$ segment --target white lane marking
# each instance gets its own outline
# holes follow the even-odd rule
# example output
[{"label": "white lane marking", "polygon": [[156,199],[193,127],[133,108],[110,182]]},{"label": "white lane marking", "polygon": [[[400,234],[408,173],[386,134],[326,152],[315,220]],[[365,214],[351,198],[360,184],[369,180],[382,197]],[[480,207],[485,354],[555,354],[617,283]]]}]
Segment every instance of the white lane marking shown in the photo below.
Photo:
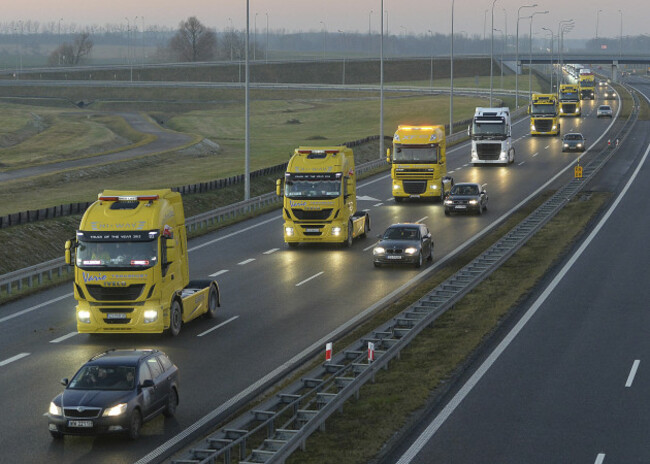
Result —
[{"label": "white lane marking", "polygon": [[520,166],[526,163],[523,161],[518,164]]},{"label": "white lane marking", "polygon": [[78,335],[78,332],[72,332],[68,334],[60,337],[56,339],[50,341],[50,343],[59,343],[72,337]]},{"label": "white lane marking", "polygon": [[10,363],[18,360],[30,355],[30,353],[21,353],[10,358],[3,360],[5,361],[0,361],[0,367],[4,366]]},{"label": "white lane marking", "polygon": [[248,259],[238,263],[238,265],[245,265],[254,261],[255,261],[255,258],[252,258]]},{"label": "white lane marking", "polygon": [[[555,277],[549,285],[531,306],[500,343],[443,409],[430,423],[422,433],[399,459],[396,464],[406,464],[410,463],[435,434],[496,361],[508,347],[551,294],[590,244],[609,219],[638,175],[650,152],[650,143],[642,158],[628,181],[608,210],[574,254]],[[567,166],[562,172],[566,170],[571,166]],[[549,180],[546,186],[553,181]],[[598,140],[603,139],[603,135]],[[437,267],[433,266],[429,270]]]},{"label": "white lane marking", "polygon": [[377,207],[383,205],[383,203],[381,202],[379,203],[377,203],[373,205],[373,207]]},{"label": "white lane marking", "polygon": [[302,285],[323,274],[324,274],[324,271],[322,271],[302,281],[295,285],[297,287]]},{"label": "white lane marking", "polygon": [[208,241],[190,248],[188,248],[188,252],[192,252],[205,247],[226,239],[240,234],[274,221],[281,220],[282,216],[280,215],[269,219],[231,233]]},{"label": "white lane marking", "polygon": [[211,277],[216,277],[218,276],[226,273],[230,271],[226,269],[222,270],[221,270],[209,275]]},{"label": "white lane marking", "polygon": [[625,384],[625,387],[631,387],[637,372],[640,362],[640,360],[635,360],[629,373],[627,380]]},{"label": "white lane marking", "polygon": [[269,255],[274,253],[280,250],[278,249],[280,248],[273,248],[269,250],[268,250],[262,253],[265,255]]},{"label": "white lane marking", "polygon": [[462,166],[465,167],[469,166],[469,163],[467,163]]},{"label": "white lane marking", "polygon": [[197,335],[197,337],[201,337],[233,321],[240,317],[238,316],[234,316],[229,319],[221,323],[216,326],[201,333]]},{"label": "white lane marking", "polygon": [[26,309],[20,311],[11,315],[0,318],[0,323],[4,322],[13,318],[17,317],[35,310],[47,305],[54,303],[66,298],[73,296],[73,292],[65,295],[49,300],[45,302]]},{"label": "white lane marking", "polygon": [[550,143],[549,145],[545,146],[545,149],[548,149],[550,147]]},{"label": "white lane marking", "polygon": [[536,157],[539,153],[540,152],[537,152],[533,154],[532,157]]},{"label": "white lane marking", "polygon": [[602,464],[604,461],[606,455],[603,453],[599,453],[597,456],[595,461],[594,464]]},{"label": "white lane marking", "polygon": [[375,247],[379,242],[378,241],[373,244],[363,249],[364,252],[369,250]]},{"label": "white lane marking", "polygon": [[452,170],[448,171],[448,174],[454,173],[455,171],[456,170]]},{"label": "white lane marking", "polygon": [[423,217],[419,219],[416,221],[414,222],[419,223],[420,223],[425,220],[428,219],[428,216],[424,216],[426,217]]},{"label": "white lane marking", "polygon": [[361,200],[374,201],[379,201],[379,200],[373,197],[367,196],[358,196],[357,199],[357,201]]},{"label": "white lane marking", "polygon": [[389,198],[383,201],[394,201],[394,197],[390,197],[392,198]]}]

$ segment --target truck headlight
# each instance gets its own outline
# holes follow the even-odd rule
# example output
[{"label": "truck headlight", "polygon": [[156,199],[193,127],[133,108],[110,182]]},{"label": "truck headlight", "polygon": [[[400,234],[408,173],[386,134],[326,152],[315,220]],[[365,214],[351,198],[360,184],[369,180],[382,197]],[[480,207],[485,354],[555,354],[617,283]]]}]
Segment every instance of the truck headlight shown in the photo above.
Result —
[{"label": "truck headlight", "polygon": [[552,130],[556,130],[557,129],[557,125],[553,125],[552,128]]},{"label": "truck headlight", "polygon": [[63,415],[62,408],[58,406],[53,402],[51,402],[49,408],[49,414],[55,416],[61,416]]},{"label": "truck headlight", "polygon": [[431,185],[431,189],[432,189],[436,190],[438,186],[436,184],[432,184],[434,185]]},{"label": "truck headlight", "polygon": [[294,234],[294,228],[292,227],[285,227],[285,232],[287,236],[293,236]]},{"label": "truck headlight", "polygon": [[394,185],[393,183],[393,190],[395,190],[399,189],[399,185],[395,183]]},{"label": "truck headlight", "polygon": [[530,126],[532,131],[536,131],[536,128],[534,124],[530,124],[532,125]]},{"label": "truck headlight", "polygon": [[412,255],[418,252],[416,247],[408,247],[403,251],[408,255]]},{"label": "truck headlight", "polygon": [[120,404],[104,410],[103,417],[113,417],[121,415],[125,413],[127,409],[127,403],[120,403]]},{"label": "truck headlight", "polygon": [[81,310],[77,312],[78,320],[83,323],[90,323],[91,316],[90,311],[86,310]]},{"label": "truck headlight", "polygon": [[339,236],[341,233],[341,227],[332,227],[332,235],[337,236]]},{"label": "truck headlight", "polygon": [[158,318],[158,311],[154,309],[155,310],[145,310],[144,313],[144,322],[147,323],[151,323],[157,320]]},{"label": "truck headlight", "polygon": [[381,255],[385,254],[385,248],[383,247],[378,246],[373,249],[373,255]]}]

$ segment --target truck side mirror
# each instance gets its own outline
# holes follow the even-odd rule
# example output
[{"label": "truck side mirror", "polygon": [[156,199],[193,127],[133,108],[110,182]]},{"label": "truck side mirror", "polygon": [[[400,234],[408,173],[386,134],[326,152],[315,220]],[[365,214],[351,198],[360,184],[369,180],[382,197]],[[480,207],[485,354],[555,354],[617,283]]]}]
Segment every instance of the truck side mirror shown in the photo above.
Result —
[{"label": "truck side mirror", "polygon": [[390,165],[391,161],[391,151],[389,147],[387,150],[387,159],[386,157],[387,163],[389,163]]},{"label": "truck side mirror", "polygon": [[281,197],[282,195],[283,197],[282,190],[282,179],[277,179],[276,182],[276,195]]},{"label": "truck side mirror", "polygon": [[65,242],[65,261],[67,265],[72,266],[74,265],[74,245],[72,240],[69,240]]}]

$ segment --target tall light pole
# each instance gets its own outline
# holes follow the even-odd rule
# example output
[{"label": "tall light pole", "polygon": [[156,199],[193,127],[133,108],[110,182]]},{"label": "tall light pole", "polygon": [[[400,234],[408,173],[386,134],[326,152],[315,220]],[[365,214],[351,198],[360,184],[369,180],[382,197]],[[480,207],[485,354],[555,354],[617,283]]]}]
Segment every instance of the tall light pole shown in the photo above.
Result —
[{"label": "tall light pole", "polygon": [[550,58],[551,64],[551,73],[550,88],[550,92],[553,93],[553,78],[554,70],[553,59],[554,37],[553,31],[551,29],[544,27],[541,28],[551,33],[551,45],[550,49],[551,59]]},{"label": "tall light pole", "polygon": [[558,26],[558,30],[557,34],[558,40],[558,67],[559,75],[557,81],[558,87],[563,81],[562,59],[563,47],[561,34],[561,30],[564,25],[573,23],[573,18],[568,20],[563,20],[559,21]]},{"label": "tall light pole", "polygon": [[454,54],[454,0],[452,0],[451,19],[451,40],[450,63],[450,106],[449,135],[453,134],[453,112],[454,78],[453,74]]},{"label": "tall light pole", "polygon": [[[502,45],[500,64],[500,88],[503,89],[503,47]],[[503,42],[505,45],[505,34],[503,30],[496,28],[493,30],[496,32],[502,32]]]},{"label": "tall light pole", "polygon": [[599,23],[599,14],[604,10],[600,9],[597,11],[596,24],[595,38],[598,39]]},{"label": "tall light pole", "polygon": [[256,12],[254,18],[254,31],[253,50],[253,61],[256,61],[256,54],[257,36],[257,24],[256,26],[257,20],[258,12]]},{"label": "tall light pole", "polygon": [[547,10],[543,12],[534,12],[530,15],[529,36],[529,103],[532,98],[532,29],[533,19],[535,15],[540,14],[547,14],[550,12]]},{"label": "tall light pole", "polygon": [[230,61],[234,60],[233,59],[233,47],[234,33],[234,29],[233,25],[232,18],[229,17],[228,19],[230,23],[230,35],[231,35],[229,40],[230,44]]},{"label": "tall light pole", "polygon": [[620,17],[620,25],[619,44],[619,60],[620,60],[622,53],[622,41],[623,23],[623,19],[622,10],[620,9],[618,10]]},{"label": "tall light pole", "polygon": [[369,12],[368,19],[368,33],[369,47],[369,51],[370,55],[372,55],[372,51],[371,32],[371,16],[373,12],[372,8]]},{"label": "tall light pole", "polygon": [[249,92],[250,86],[249,63],[249,46],[250,24],[250,10],[249,6],[250,0],[246,0],[246,26],[245,49],[245,180],[245,200],[250,199],[250,109]]},{"label": "tall light pole", "polygon": [[63,21],[63,18],[60,18],[58,22],[58,48],[59,46],[58,55],[58,61],[59,67],[61,64],[61,50],[62,52],[61,45],[61,21]]},{"label": "tall light pole", "polygon": [[563,24],[561,28],[561,33],[558,39],[561,47],[563,50],[563,40],[564,34],[565,32],[569,32],[574,29],[574,24],[572,21],[571,23]]},{"label": "tall light pole", "polygon": [[346,61],[345,52],[347,51],[346,42],[345,32],[344,31],[339,29],[338,32],[341,33],[343,40],[343,47],[344,51],[343,56],[342,77],[342,85],[345,85],[345,69]]},{"label": "tall light pole", "polygon": [[268,62],[268,54],[269,40],[268,42],[269,36],[269,16],[267,11],[266,14],[266,36],[265,55],[265,62]]},{"label": "tall light pole", "polygon": [[508,32],[507,23],[507,10],[504,8],[502,8],[502,9],[504,13],[504,35],[505,39],[504,44],[505,49],[507,52],[507,47],[508,35],[507,30]]},{"label": "tall light pole", "polygon": [[384,39],[384,23],[383,25],[384,0],[381,0],[380,5],[380,77],[380,130],[379,157],[380,159],[384,157],[386,152],[384,144],[384,49],[383,45]]},{"label": "tall light pole", "polygon": [[430,63],[430,88],[433,88],[433,59],[434,55],[433,42],[433,34],[432,30],[429,29],[428,31],[431,35],[432,43]]},{"label": "tall light pole", "polygon": [[518,98],[519,94],[518,89],[518,76],[520,72],[519,55],[519,47],[518,43],[519,33],[519,21],[521,17],[520,14],[521,9],[526,8],[532,8],[537,7],[537,3],[530,5],[519,6],[517,14],[516,33],[516,71],[515,75],[516,79],[516,98],[515,107],[518,108]]},{"label": "tall light pole", "polygon": [[493,0],[491,11],[491,33],[490,56],[490,85],[489,102],[489,106],[492,107],[493,82],[493,55],[494,21],[494,7],[497,0]]},{"label": "tall light pole", "polygon": [[326,34],[327,28],[326,24],[322,21],[319,23],[323,25],[323,48],[322,57],[324,61],[325,59],[326,41]]},{"label": "tall light pole", "polygon": [[483,47],[481,48],[485,49],[487,47],[485,46],[486,40],[486,33],[487,27],[486,29],[487,19],[487,14],[489,10],[490,9],[486,9],[484,12],[484,18],[483,37]]}]

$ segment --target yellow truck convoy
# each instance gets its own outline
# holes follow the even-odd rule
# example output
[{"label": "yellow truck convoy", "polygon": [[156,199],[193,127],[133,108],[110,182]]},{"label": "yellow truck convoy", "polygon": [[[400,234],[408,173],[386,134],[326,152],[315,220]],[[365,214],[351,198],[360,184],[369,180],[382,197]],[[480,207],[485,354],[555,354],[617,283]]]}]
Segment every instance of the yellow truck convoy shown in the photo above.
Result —
[{"label": "yellow truck convoy", "polygon": [[566,116],[572,116],[581,117],[581,102],[579,88],[577,84],[560,84],[559,89],[559,112],[561,117]]},{"label": "yellow truck convoy", "polygon": [[399,125],[393,137],[393,150],[387,149],[387,162],[391,164],[392,193],[396,203],[408,198],[438,199],[442,200],[451,189],[453,185],[453,179],[447,175],[446,158],[446,146],[445,129],[443,125],[423,126]]},{"label": "yellow truck convoy", "polygon": [[217,282],[209,280],[190,280],[184,210],[180,193],[165,189],[160,190],[130,191],[105,190],[83,215],[75,239],[67,241],[65,247],[65,261],[74,268],[74,296],[77,301],[76,312],[77,328],[79,333],[160,333],[166,330],[172,335],[178,335],[182,324],[203,315],[214,318],[220,303],[220,294]]},{"label": "yellow truck convoy", "polygon": [[528,109],[530,116],[530,130],[531,135],[559,135],[561,130],[558,114],[558,105],[557,96],[553,94],[532,94],[532,99]]},{"label": "yellow truck convoy", "polygon": [[580,70],[579,78],[578,82],[580,91],[580,98],[583,100],[587,99],[594,100],[595,96],[595,77],[591,71]]},{"label": "yellow truck convoy", "polygon": [[284,240],[291,247],[304,243],[339,243],[350,248],[355,237],[365,236],[370,229],[370,218],[367,212],[357,210],[356,181],[353,150],[345,146],[331,146],[329,147],[297,147],[288,163],[284,178],[276,181],[276,194],[284,197],[283,213],[284,225]]}]

